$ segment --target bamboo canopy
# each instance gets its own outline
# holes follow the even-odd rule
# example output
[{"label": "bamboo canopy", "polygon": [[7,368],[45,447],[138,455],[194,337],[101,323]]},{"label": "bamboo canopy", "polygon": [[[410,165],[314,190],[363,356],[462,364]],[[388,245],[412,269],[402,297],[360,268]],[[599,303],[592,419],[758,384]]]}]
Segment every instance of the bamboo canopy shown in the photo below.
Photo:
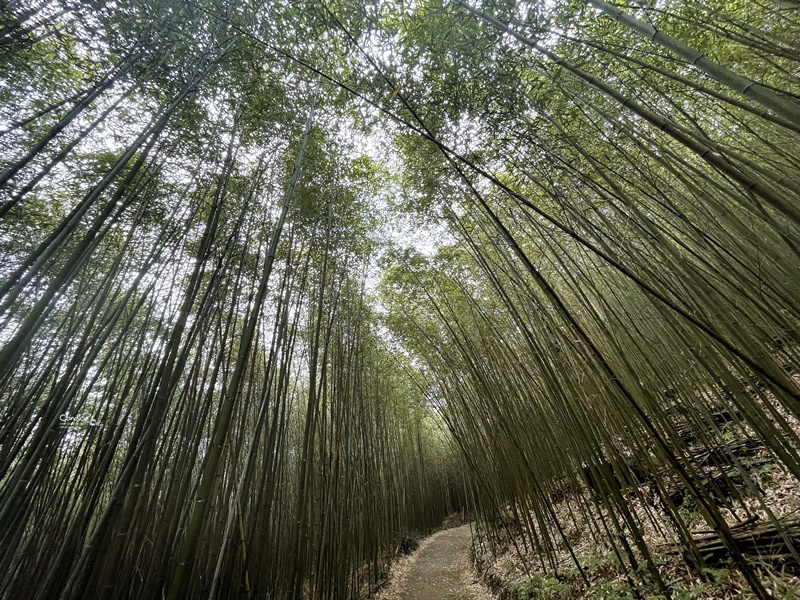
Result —
[{"label": "bamboo canopy", "polygon": [[671,595],[663,561],[678,561],[700,577],[719,567],[736,571],[750,595],[768,598],[767,575],[786,566],[800,573],[800,528],[763,479],[779,473],[797,489],[800,461],[800,17],[796,3],[761,0],[563,1],[474,0],[254,2],[250,0],[6,0],[0,3],[0,599],[370,598],[409,537],[431,530],[456,511],[476,521],[476,550],[497,554],[510,544],[526,570],[590,581],[575,530],[613,555],[633,588]]}]

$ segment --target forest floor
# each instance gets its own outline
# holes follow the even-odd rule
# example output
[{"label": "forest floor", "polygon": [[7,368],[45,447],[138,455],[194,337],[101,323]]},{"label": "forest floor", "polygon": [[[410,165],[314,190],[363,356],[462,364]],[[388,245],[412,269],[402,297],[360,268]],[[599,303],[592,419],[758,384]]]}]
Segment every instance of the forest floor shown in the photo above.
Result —
[{"label": "forest floor", "polygon": [[472,538],[469,524],[435,533],[421,541],[416,551],[400,559],[393,565],[388,583],[377,595],[377,600],[493,600],[493,596],[481,581],[469,558]]},{"label": "forest floor", "polygon": [[[622,565],[609,546],[591,537],[587,518],[571,520],[578,494],[571,494],[553,505],[585,575],[581,577],[573,565],[571,555],[564,544],[559,544],[555,557],[560,572],[554,573],[542,563],[536,550],[525,546],[518,524],[512,520],[506,523],[514,534],[514,540],[497,537],[492,550],[488,537],[480,538],[476,553],[481,576],[494,590],[500,600],[632,600],[636,598],[665,599],[654,585]],[[644,539],[650,548],[658,570],[674,598],[682,600],[712,600],[745,599],[754,597],[742,575],[724,559],[700,570],[689,568],[675,550],[677,539],[664,518],[655,528],[659,515],[631,495],[630,508],[642,525]],[[764,491],[764,500],[776,517],[787,523],[800,523],[800,489],[792,476],[777,466],[770,464],[753,473]],[[782,553],[766,544],[763,555],[753,557],[760,579],[772,597],[784,600],[797,600],[800,596],[800,575],[792,561],[770,560],[768,555]],[[751,529],[755,537],[759,528],[770,524],[757,499],[748,496],[737,510],[721,509],[730,526]],[[709,531],[699,513],[688,505],[681,508],[682,517],[698,540],[708,539]],[[583,491],[583,503],[589,502],[588,492]]]}]

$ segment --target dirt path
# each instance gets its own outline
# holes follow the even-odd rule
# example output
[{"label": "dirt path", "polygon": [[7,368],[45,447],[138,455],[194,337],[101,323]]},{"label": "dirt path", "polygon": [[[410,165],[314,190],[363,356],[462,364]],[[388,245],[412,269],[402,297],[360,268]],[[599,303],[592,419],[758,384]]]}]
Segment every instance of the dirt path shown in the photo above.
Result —
[{"label": "dirt path", "polygon": [[471,536],[469,524],[439,532],[422,541],[418,550],[394,567],[391,585],[379,597],[383,600],[492,600],[493,597],[480,582],[469,560],[469,551],[471,543]]}]

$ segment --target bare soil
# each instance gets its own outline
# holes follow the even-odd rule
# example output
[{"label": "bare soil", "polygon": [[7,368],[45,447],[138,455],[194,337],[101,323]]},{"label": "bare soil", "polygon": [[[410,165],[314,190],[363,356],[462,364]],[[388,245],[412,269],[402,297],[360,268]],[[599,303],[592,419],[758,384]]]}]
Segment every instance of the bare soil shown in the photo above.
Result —
[{"label": "bare soil", "polygon": [[379,600],[489,600],[494,598],[480,580],[469,559],[472,538],[469,524],[441,531],[425,539],[414,553],[400,560],[393,566],[389,585],[378,594]]}]

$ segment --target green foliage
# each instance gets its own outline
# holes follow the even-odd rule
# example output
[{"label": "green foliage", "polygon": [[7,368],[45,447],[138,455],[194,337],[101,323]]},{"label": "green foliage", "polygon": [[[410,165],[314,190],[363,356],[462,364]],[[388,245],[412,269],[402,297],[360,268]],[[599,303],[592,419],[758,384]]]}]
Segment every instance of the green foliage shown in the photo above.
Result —
[{"label": "green foliage", "polygon": [[570,600],[574,598],[571,588],[566,584],[552,578],[540,578],[534,577],[516,587],[514,594],[520,600]]},{"label": "green foliage", "polygon": [[[724,532],[733,515],[776,509],[756,484],[784,471],[800,477],[796,372],[800,359],[797,109],[798,19],[772,2],[615,2],[615,6],[661,34],[644,34],[610,7],[571,2],[292,2],[132,0],[66,2],[4,2],[0,23],[0,559],[0,597],[73,599],[92,591],[108,599],[183,597],[351,598],[364,595],[382,578],[389,555],[454,509],[472,508],[489,545],[520,548],[526,570],[539,573],[516,587],[519,598],[631,597],[634,579],[652,592],[690,598],[734,589],[730,571],[705,568],[703,585],[663,582],[657,544],[644,525],[685,537],[695,528]],[[731,561],[753,594],[767,596],[750,561]],[[95,419],[102,427],[70,431],[60,426],[63,414]],[[548,571],[571,561],[587,567],[561,579]],[[571,555],[582,535],[591,535],[596,554]],[[703,54],[690,60],[680,41]]]}]

